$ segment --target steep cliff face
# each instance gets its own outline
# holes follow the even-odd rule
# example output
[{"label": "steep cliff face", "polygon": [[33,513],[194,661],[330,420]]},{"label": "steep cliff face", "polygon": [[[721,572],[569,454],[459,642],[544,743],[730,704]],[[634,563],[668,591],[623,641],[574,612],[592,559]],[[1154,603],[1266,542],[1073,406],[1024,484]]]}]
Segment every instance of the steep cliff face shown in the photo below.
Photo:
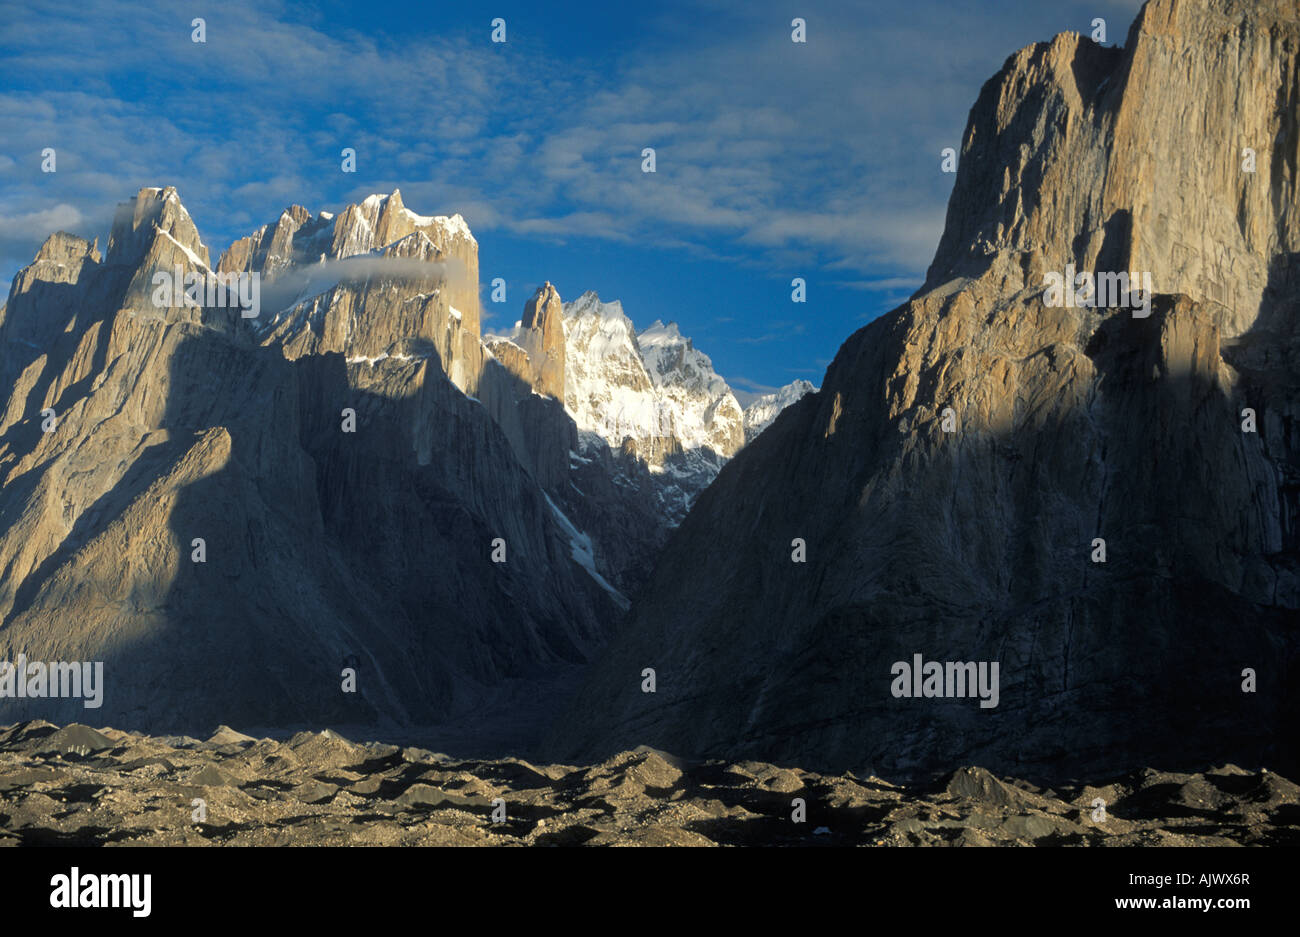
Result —
[{"label": "steep cliff face", "polygon": [[[999,770],[1050,776],[1138,763],[1237,760],[1294,768],[1300,574],[1297,529],[1300,277],[1296,238],[1300,23],[1290,3],[1154,0],[1140,14],[1122,50],[1106,50],[1072,34],[1020,51],[984,88],[970,116],[945,232],[922,294],[849,338],[816,393],[805,396],[729,463],[667,544],[646,591],[555,737],[575,754],[644,743],[686,754],[751,757],[908,775],[974,762]],[[1150,272],[1156,296],[1110,309],[1047,304],[1045,274],[1074,270]],[[998,664],[997,705],[961,698],[898,693],[896,663],[922,661]],[[1257,172],[1242,172],[1242,148],[1256,149]],[[643,669],[656,669],[656,693],[642,693]]]},{"label": "steep cliff face", "polygon": [[[209,255],[173,189],[145,189],[120,212],[102,259],[95,245],[66,234],[53,235],[15,282],[0,322],[0,375],[11,388],[0,436],[0,660],[103,660],[106,687],[96,721],[193,732],[226,720],[245,724],[421,722],[476,718],[501,685],[545,676],[583,661],[623,602],[592,562],[591,546],[548,496],[537,465],[520,456],[529,440],[512,440],[483,401],[465,395],[454,378],[483,387],[489,366],[505,380],[509,374],[480,350],[470,296],[449,274],[448,258],[474,268],[464,235],[441,221],[398,212],[396,195],[315,220],[297,209],[224,256],[222,272],[267,271],[263,301],[309,267],[301,301],[266,306],[255,319],[228,305],[158,304],[155,273],[205,276]],[[86,718],[80,699],[0,700],[0,718]],[[334,276],[323,259],[362,257],[367,275],[311,286],[311,275]],[[495,404],[503,411],[529,406],[533,395],[504,386]],[[356,693],[343,693],[343,668],[356,671]],[[466,360],[458,335],[475,339]],[[567,471],[567,435],[558,457]]]},{"label": "steep cliff face", "polygon": [[964,136],[961,166],[950,203],[947,224],[927,279],[931,288],[958,276],[979,276],[1006,294],[1042,284],[1042,273],[1073,261],[1079,269],[1150,271],[1158,292],[1184,294],[1212,308],[1229,339],[1248,331],[1258,318],[1276,258],[1300,251],[1300,221],[1295,211],[1300,160],[1300,89],[1297,85],[1296,7],[1292,0],[1160,0],[1147,4],[1134,22],[1123,49],[1104,49],[1073,33],[1017,52],[983,89]]},{"label": "steep cliff face", "polygon": [[526,302],[521,321],[506,335],[486,335],[483,341],[488,360],[475,390],[500,423],[522,439],[522,453],[545,487],[567,497],[571,450],[578,448],[578,429],[564,408],[565,355],[561,298],[549,281]]}]

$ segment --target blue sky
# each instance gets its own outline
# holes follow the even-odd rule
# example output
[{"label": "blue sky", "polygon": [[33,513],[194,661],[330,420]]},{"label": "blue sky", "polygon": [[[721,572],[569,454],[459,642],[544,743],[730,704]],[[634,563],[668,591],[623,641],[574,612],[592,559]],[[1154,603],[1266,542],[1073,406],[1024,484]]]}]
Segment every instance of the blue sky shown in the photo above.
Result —
[{"label": "blue sky", "polygon": [[[774,388],[801,377],[817,382],[842,341],[865,322],[899,304],[919,285],[938,239],[953,177],[940,172],[940,149],[956,146],[979,88],[1021,46],[1106,18],[1109,43],[1122,43],[1138,0],[913,0],[901,3],[742,0],[736,3],[287,3],[274,0],[224,0],[220,3],[0,2],[0,284],[6,284],[53,229],[106,238],[113,206],[145,185],[176,185],[213,255],[297,202],[316,212],[399,187],[409,208],[423,214],[463,214],[480,242],[480,280],[506,279],[508,304],[483,306],[488,330],[512,324],[535,285],[550,279],[568,300],[589,289],[621,302],[639,329],[656,319],[676,320],[738,391]],[[790,302],[792,277],[807,280],[807,304]],[[790,42],[792,18],[807,20],[807,43]],[[57,173],[39,171],[44,147],[57,149]],[[341,148],[357,150],[357,173],[341,172]],[[506,19],[507,43],[489,42],[494,17]],[[641,149],[656,149],[657,173],[641,172]],[[194,16],[206,19],[207,43],[190,41]]]}]

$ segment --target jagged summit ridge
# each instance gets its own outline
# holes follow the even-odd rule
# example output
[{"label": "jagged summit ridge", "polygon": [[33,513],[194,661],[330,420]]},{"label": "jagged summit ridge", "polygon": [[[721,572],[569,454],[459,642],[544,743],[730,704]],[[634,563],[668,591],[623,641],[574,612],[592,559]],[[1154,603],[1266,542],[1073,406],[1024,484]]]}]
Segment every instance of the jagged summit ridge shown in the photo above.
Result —
[{"label": "jagged summit ridge", "polygon": [[[411,257],[445,266],[440,301],[449,316],[454,308],[459,326],[476,341],[479,334],[480,311],[477,286],[478,278],[477,243],[462,216],[421,216],[405,208],[399,189],[389,195],[373,194],[335,214],[324,212],[314,215],[300,205],[289,206],[275,222],[232,244],[219,260],[218,269],[223,272],[258,272],[271,283],[284,273],[306,271],[301,290],[289,289],[294,309],[325,291],[319,282],[329,277],[314,278],[310,268],[370,255],[381,257]],[[337,265],[337,270],[384,270],[380,265]],[[357,352],[381,353],[370,347]],[[307,288],[314,284],[319,288],[314,292]]]},{"label": "jagged summit ridge", "polygon": [[638,333],[618,302],[603,303],[593,291],[564,306],[566,340],[570,365],[566,386],[566,404],[580,428],[597,433],[611,446],[621,447],[628,438],[648,462],[657,467],[672,452],[706,448],[727,459],[744,443],[741,407],[724,380],[715,372],[708,356],[696,350],[689,339],[682,337],[675,323],[666,326],[658,321]]},{"label": "jagged summit ridge", "polygon": [[135,198],[118,205],[108,242],[106,264],[138,266],[161,232],[184,250],[193,263],[207,267],[209,263],[209,251],[200,239],[193,221],[181,202],[176,189],[171,186],[142,188]]}]

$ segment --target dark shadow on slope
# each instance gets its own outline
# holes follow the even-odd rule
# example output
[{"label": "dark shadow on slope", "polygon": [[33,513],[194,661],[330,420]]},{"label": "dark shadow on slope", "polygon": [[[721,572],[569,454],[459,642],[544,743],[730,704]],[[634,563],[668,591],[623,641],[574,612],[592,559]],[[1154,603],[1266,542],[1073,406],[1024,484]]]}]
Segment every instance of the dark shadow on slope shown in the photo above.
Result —
[{"label": "dark shadow on slope", "polygon": [[[556,757],[587,759],[645,744],[695,758],[752,758],[809,769],[870,771],[887,777],[926,778],[960,764],[980,763],[1000,773],[1048,781],[1145,764],[1198,769],[1223,760],[1295,774],[1300,767],[1296,742],[1300,559],[1295,550],[1296,505],[1287,488],[1300,465],[1292,424],[1300,402],[1271,368],[1297,348],[1294,260],[1279,259],[1260,323],[1238,346],[1271,329],[1285,331],[1260,340],[1271,357],[1228,395],[1182,328],[1202,314],[1177,297],[1158,297],[1149,320],[1114,311],[1101,317],[1088,350],[1099,375],[1086,408],[1063,410],[1045,426],[970,433],[948,449],[901,435],[912,417],[884,413],[904,309],[866,327],[842,347],[817,401],[794,408],[727,466],[665,548],[648,592],[567,719],[578,724],[558,731]],[[894,699],[890,665],[920,652],[929,661],[999,661],[1001,703],[984,711],[975,699]],[[642,694],[631,676],[650,663],[658,666],[658,693]],[[791,536],[808,537],[808,566],[789,564]],[[1261,433],[1240,432],[1244,401],[1255,401]],[[891,474],[902,438],[923,452],[903,459],[901,479]],[[1107,563],[1090,562],[1091,539],[1108,541]],[[1241,691],[1246,667],[1256,671],[1257,692]],[[987,524],[957,519],[971,511],[992,511]],[[1270,534],[1274,514],[1285,535]],[[1004,528],[1006,541],[986,536]]]},{"label": "dark shadow on slope", "polygon": [[[88,718],[129,728],[206,734],[219,723],[249,726],[373,726],[372,735],[403,734],[452,718],[454,734],[517,737],[539,714],[520,688],[585,662],[617,609],[575,563],[544,498],[481,403],[465,397],[446,377],[433,346],[407,342],[408,362],[358,376],[334,353],[288,362],[278,353],[200,329],[174,325],[166,414],[161,424],[171,441],[147,451],[118,484],[79,517],[71,533],[25,582],[8,626],[58,614],[60,586],[103,595],[106,647],[83,651],[104,662],[108,689],[104,708],[88,715],[77,701],[27,701],[34,714],[57,721]],[[139,569],[90,573],[67,562],[135,506],[151,481],[180,469],[187,460],[205,460],[183,484],[166,519],[178,569]],[[509,563],[491,563],[491,543],[500,535],[509,544]],[[19,510],[33,490],[6,489],[4,504]],[[165,596],[149,597],[149,579],[172,576]],[[190,562],[195,537],[205,540],[206,562]],[[356,672],[356,693],[343,692],[344,664]],[[481,713],[489,712],[520,727],[482,725]],[[123,596],[121,579],[140,579],[144,591]],[[344,408],[355,412],[355,432],[344,432]],[[516,715],[494,701],[517,699]]]}]

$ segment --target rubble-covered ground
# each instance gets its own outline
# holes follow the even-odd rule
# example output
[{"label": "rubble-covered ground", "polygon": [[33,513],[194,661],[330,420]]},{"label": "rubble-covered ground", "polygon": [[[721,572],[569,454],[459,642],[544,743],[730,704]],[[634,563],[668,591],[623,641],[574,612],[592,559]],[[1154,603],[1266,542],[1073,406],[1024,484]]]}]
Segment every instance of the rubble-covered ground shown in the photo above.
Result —
[{"label": "rubble-covered ground", "polygon": [[518,759],[462,760],[418,748],[349,741],[332,732],[303,732],[285,740],[253,739],[223,726],[207,741],[33,721],[0,729],[0,844],[309,845],[1068,845],[1300,845],[1300,787],[1279,775],[1227,766],[1190,774],[1143,769],[1115,779],[1048,789],[995,776],[980,768],[963,768],[929,786],[902,787],[873,777],[824,775],[755,762],[690,764],[649,748],[626,752],[594,766],[534,765]]}]

